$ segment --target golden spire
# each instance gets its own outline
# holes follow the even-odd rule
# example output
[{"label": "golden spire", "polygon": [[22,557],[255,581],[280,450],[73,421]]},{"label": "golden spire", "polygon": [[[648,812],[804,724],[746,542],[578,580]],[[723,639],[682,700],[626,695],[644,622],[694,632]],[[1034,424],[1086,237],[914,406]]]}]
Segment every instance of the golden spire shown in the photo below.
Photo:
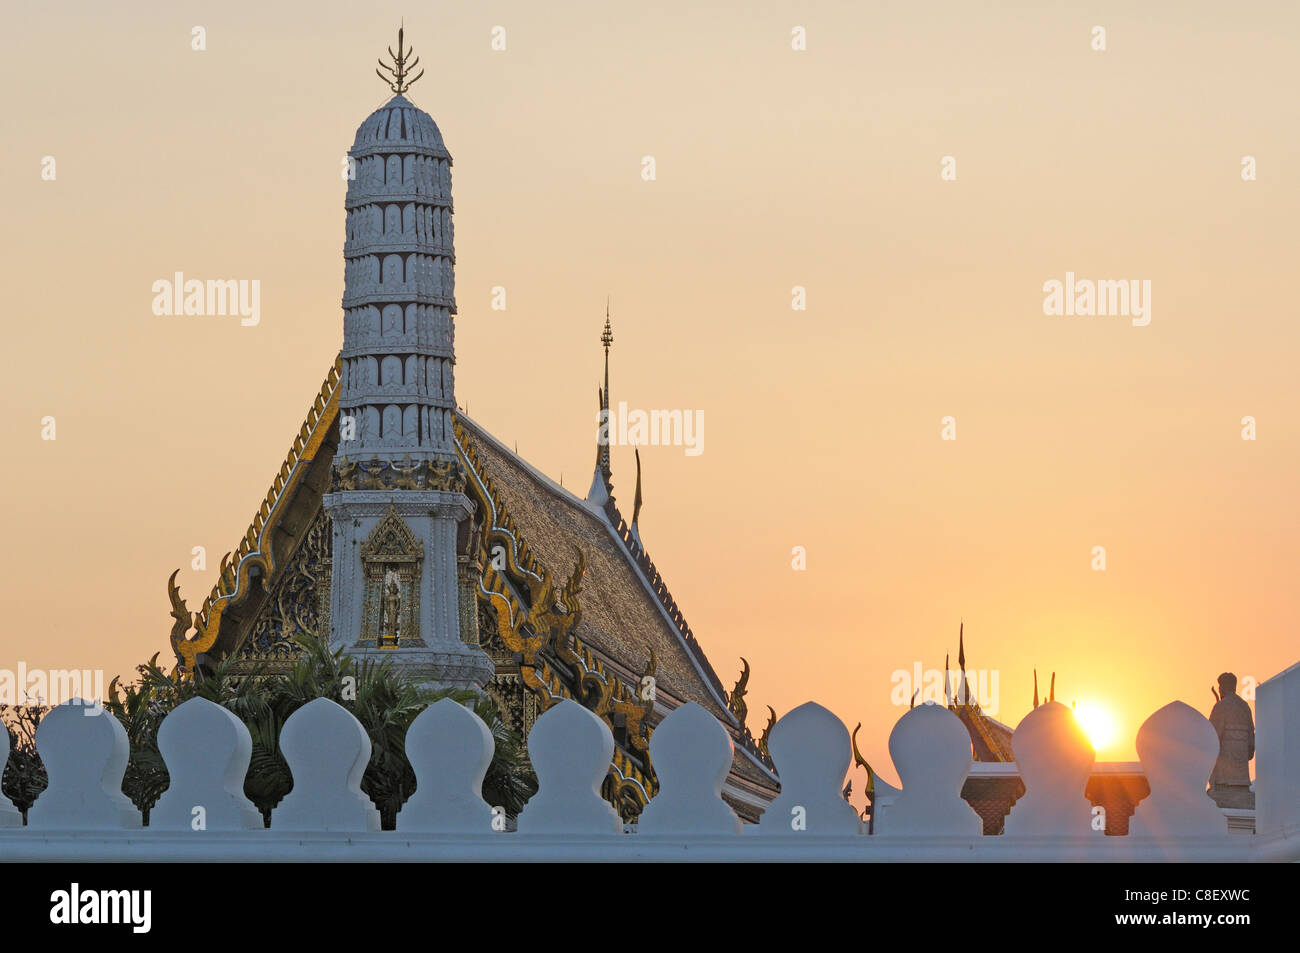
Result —
[{"label": "golden spire", "polygon": [[390,45],[387,49],[393,65],[385,64],[382,59],[378,61],[380,68],[391,75],[376,70],[376,74],[386,83],[395,94],[401,94],[412,86],[424,74],[423,70],[408,81],[407,77],[419,62],[418,56],[410,58],[414,52],[413,48],[404,48],[404,22],[399,28],[398,50],[395,54]]}]

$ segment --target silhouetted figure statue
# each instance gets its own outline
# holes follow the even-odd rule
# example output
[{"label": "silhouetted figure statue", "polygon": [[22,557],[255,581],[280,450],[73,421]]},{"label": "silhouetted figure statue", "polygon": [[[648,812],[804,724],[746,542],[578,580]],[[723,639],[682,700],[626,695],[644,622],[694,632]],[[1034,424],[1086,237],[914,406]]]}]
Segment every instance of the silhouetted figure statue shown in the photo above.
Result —
[{"label": "silhouetted figure statue", "polygon": [[1248,703],[1236,694],[1237,680],[1233,673],[1224,673],[1218,677],[1219,697],[1210,714],[1210,720],[1219,738],[1220,750],[1210,778],[1210,795],[1220,808],[1236,808],[1253,809],[1255,805],[1254,793],[1250,789],[1249,762],[1255,753],[1255,734],[1252,714]]}]

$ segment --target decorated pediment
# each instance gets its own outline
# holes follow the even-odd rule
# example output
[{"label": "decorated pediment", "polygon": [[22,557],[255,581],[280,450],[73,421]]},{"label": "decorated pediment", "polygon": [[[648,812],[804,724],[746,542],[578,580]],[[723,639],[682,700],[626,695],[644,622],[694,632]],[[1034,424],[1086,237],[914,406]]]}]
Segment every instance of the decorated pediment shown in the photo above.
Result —
[{"label": "decorated pediment", "polygon": [[363,543],[361,549],[362,560],[380,560],[392,562],[408,562],[417,561],[423,558],[423,545],[399,514],[394,506],[391,505],[383,518]]}]

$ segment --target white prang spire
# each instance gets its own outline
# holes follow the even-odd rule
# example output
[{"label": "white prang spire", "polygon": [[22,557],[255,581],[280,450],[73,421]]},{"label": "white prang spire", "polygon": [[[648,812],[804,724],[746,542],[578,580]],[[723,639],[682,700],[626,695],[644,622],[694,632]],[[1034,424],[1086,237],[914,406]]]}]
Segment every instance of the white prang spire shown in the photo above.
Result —
[{"label": "white prang spire", "polygon": [[391,86],[399,93],[361,123],[350,154],[346,215],[343,367],[338,449],[324,506],[333,523],[329,642],[356,657],[387,658],[423,683],[447,687],[483,687],[494,665],[478,644],[473,584],[477,539],[471,520],[475,508],[465,494],[466,476],[457,458],[454,433],[454,314],[451,160],[434,120],[402,95],[410,62],[400,37]]},{"label": "white prang spire", "polygon": [[355,420],[355,439],[340,445],[340,453],[350,459],[419,459],[453,456],[452,413],[455,409],[453,317],[455,313],[450,158],[433,119],[399,94],[369,117],[359,129],[349,157],[356,176],[348,184],[346,207],[343,379],[340,413]]}]

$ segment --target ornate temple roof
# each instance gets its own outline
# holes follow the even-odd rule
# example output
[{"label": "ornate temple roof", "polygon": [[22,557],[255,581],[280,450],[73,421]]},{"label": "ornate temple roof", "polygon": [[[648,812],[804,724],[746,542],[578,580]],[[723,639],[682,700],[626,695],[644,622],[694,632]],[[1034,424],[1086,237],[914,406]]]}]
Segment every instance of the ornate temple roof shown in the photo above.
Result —
[{"label": "ornate temple roof", "polygon": [[983,713],[977,704],[953,704],[950,708],[962,722],[971,738],[973,753],[973,759],[977,762],[1009,762],[1014,760],[1011,744],[1013,729]]},{"label": "ornate temple roof", "polygon": [[659,710],[667,711],[692,700],[713,713],[728,729],[736,745],[733,774],[774,795],[777,788],[775,775],[748,729],[741,725],[729,705],[729,695],[703,652],[658,570],[637,544],[609,496],[602,507],[583,500],[539,472],[463,413],[459,418],[462,436],[474,447],[474,457],[492,477],[501,498],[536,558],[559,578],[567,578],[575,567],[576,553],[581,552],[585,561],[581,596],[582,614],[574,632],[612,674],[635,686],[653,655]]},{"label": "ornate temple roof", "polygon": [[[496,572],[485,557],[479,601],[513,617],[516,630],[532,649],[522,654],[524,680],[546,707],[560,697],[573,697],[590,705],[612,725],[644,732],[629,735],[616,751],[613,770],[626,785],[648,798],[654,791],[645,745],[653,726],[670,710],[690,700],[701,704],[723,723],[737,745],[731,778],[733,805],[752,818],[780,787],[764,752],[732,710],[731,698],[705,656],[659,572],[609,498],[601,507],[583,500],[551,481],[465,415],[457,414],[457,448],[488,521],[486,539],[510,539],[510,572]],[[236,550],[224,558],[216,584],[199,611],[190,615],[172,580],[173,649],[183,676],[205,660],[240,653],[256,660],[283,659],[289,632],[267,634],[268,609],[286,613],[285,576],[297,576],[298,593],[287,600],[310,603],[329,578],[318,566],[302,566],[309,540],[329,538],[320,497],[338,441],[338,363],[331,369],[266,497]],[[652,705],[638,706],[636,689],[646,671],[653,671],[657,697]],[[558,619],[566,624],[553,631],[544,631]],[[549,580],[571,580],[563,589]]]},{"label": "ornate temple roof", "polygon": [[567,578],[573,569],[577,550],[585,556],[581,620],[574,631],[611,668],[635,682],[654,651],[657,689],[679,703],[695,700],[728,724],[736,724],[711,670],[701,665],[684,643],[683,638],[603,513],[532,468],[469,418],[460,415],[461,425],[487,471],[491,474],[508,509],[537,557],[560,578]]},{"label": "ornate temple roof", "polygon": [[[450,157],[434,119],[402,94],[424,74],[399,28],[397,48],[376,72],[395,95],[360,124],[350,154],[345,243],[344,345],[258,512],[235,551],[223,558],[217,583],[197,613],[190,614],[171,577],[172,642],[180,678],[232,656],[236,674],[289,668],[300,652],[299,635],[314,634],[354,655],[404,648],[397,636],[399,624],[423,632],[440,645],[426,681],[453,686],[460,679],[492,696],[514,727],[526,732],[539,713],[563,699],[577,700],[610,727],[616,749],[602,791],[630,819],[657,790],[648,747],[654,724],[679,705],[695,701],[719,719],[737,744],[736,762],[724,794],[746,819],[754,819],[779,788],[766,749],[745,727],[748,664],[734,691],[727,693],[642,544],[636,524],[641,502],[640,466],[632,525],[627,527],[614,504],[607,441],[598,447],[594,498],[584,501],[550,481],[458,410],[454,395],[454,284]],[[441,573],[429,611],[417,611],[428,577],[402,583],[395,567],[387,616],[391,643],[373,638],[377,561],[371,560],[366,591],[353,584],[356,537],[382,506],[453,525],[420,540],[443,547],[433,562]],[[610,327],[607,304],[602,412],[608,415]],[[418,494],[454,494],[448,513],[433,513],[445,501]],[[449,679],[446,658],[459,659]]]}]

